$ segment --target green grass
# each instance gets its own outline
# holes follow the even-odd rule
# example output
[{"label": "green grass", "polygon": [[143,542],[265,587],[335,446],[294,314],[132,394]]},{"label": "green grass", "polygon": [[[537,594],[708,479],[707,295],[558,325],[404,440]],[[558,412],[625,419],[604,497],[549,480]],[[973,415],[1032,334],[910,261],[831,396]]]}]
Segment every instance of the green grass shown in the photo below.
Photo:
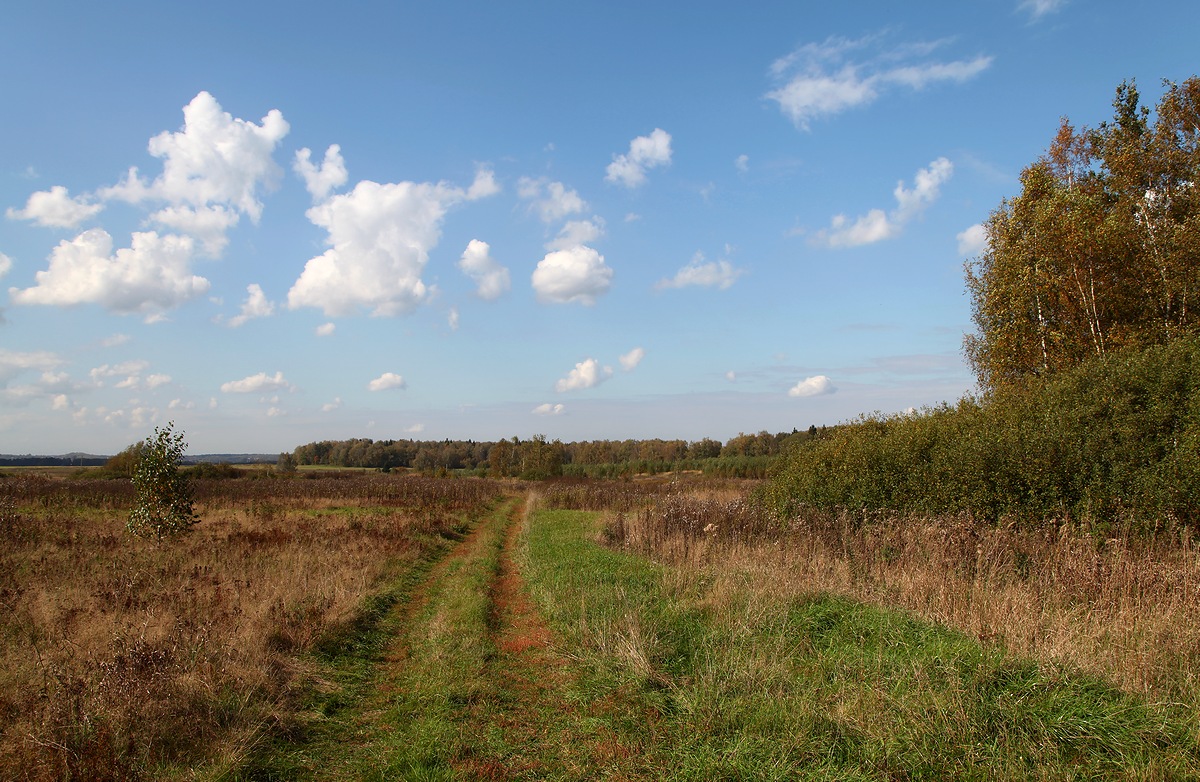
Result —
[{"label": "green grass", "polygon": [[635,751],[630,759],[603,772],[628,778],[676,780],[749,779],[1200,779],[1196,730],[1168,709],[1147,704],[1085,675],[1026,662],[955,632],[826,594],[784,601],[747,590],[716,589],[713,573],[675,571],[595,546],[593,517],[580,512],[540,512],[532,524],[527,575],[547,616],[575,653],[583,671],[575,697],[598,726]]},{"label": "green grass", "polygon": [[747,576],[714,570],[680,570],[596,545],[597,516],[577,511],[536,511],[512,557],[556,640],[550,648],[513,652],[497,592],[514,505],[508,503],[478,522],[476,532],[439,563],[406,574],[363,612],[364,620],[323,645],[317,659],[327,684],[309,694],[307,721],[237,778],[249,780],[498,780],[789,780],[1200,779],[1200,745],[1183,709],[1145,703],[1098,680],[1063,668],[1035,664],[945,628],[827,594],[782,599]]}]

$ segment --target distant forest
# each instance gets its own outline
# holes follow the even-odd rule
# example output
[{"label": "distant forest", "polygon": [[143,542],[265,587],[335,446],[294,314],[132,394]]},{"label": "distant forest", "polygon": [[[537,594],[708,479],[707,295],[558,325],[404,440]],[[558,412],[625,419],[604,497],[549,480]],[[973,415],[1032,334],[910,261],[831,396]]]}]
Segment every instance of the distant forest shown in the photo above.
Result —
[{"label": "distant forest", "polygon": [[821,436],[827,429],[811,426],[806,430],[775,433],[740,434],[723,443],[708,437],[697,441],[652,439],[646,440],[597,440],[565,443],[538,436],[525,440],[516,437],[493,442],[454,440],[433,441],[356,439],[314,442],[299,446],[290,454],[280,454],[282,466],[316,465],[387,470],[405,468],[428,472],[453,471],[473,471],[498,477],[544,478],[558,475],[600,477],[690,469],[747,477],[763,477],[771,459],[790,447]]}]

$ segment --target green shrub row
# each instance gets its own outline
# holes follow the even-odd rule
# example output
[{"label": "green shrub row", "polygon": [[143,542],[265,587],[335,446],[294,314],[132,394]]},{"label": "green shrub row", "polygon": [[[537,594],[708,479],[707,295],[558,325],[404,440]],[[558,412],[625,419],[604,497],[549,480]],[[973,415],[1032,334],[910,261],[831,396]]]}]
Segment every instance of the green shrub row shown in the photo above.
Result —
[{"label": "green shrub row", "polygon": [[1200,340],[1186,337],[1163,347],[1111,354],[1045,379],[1032,379],[978,399],[973,397],[906,415],[864,417],[790,450],[778,463],[764,495],[776,512],[789,516],[806,506],[828,509],[877,510],[932,514],[966,512],[986,519],[1068,520],[1104,526],[1117,524],[1143,529],[1180,522],[1191,525],[1200,518]]}]

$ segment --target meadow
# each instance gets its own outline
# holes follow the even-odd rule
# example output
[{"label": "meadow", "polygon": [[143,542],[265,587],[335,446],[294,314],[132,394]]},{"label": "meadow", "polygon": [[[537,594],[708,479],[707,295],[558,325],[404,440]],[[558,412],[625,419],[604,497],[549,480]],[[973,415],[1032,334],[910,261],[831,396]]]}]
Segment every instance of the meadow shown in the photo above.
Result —
[{"label": "meadow", "polygon": [[193,480],[200,523],[189,533],[156,542],[130,536],[124,526],[134,494],[128,481],[21,472],[0,477],[0,778],[19,780],[110,779],[1200,779],[1200,627],[1200,553],[1187,527],[1103,537],[1070,523],[1004,525],[968,516],[801,511],[783,519],[760,500],[761,482],[678,474],[639,479],[522,481],[323,470],[284,476],[266,470]]}]

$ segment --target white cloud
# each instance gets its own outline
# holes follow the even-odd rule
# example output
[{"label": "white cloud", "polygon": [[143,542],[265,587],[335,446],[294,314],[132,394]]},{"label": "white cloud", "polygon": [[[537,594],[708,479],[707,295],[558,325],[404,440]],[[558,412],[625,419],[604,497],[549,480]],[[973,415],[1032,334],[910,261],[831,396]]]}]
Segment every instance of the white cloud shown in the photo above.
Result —
[{"label": "white cloud", "polygon": [[247,288],[248,295],[247,300],[243,303],[240,314],[228,320],[229,327],[236,328],[241,326],[251,319],[272,316],[275,311],[275,305],[266,298],[264,293],[258,284],[250,284]]},{"label": "white cloud", "polygon": [[452,331],[456,331],[458,329],[460,320],[460,313],[456,307],[451,307],[447,316],[447,322],[449,327]]},{"label": "white cloud", "polygon": [[169,203],[199,206],[223,203],[258,221],[263,206],[258,196],[258,190],[273,186],[279,175],[279,169],[272,157],[275,148],[290,130],[289,125],[278,110],[272,110],[257,124],[230,116],[211,94],[202,91],[183,109],[184,125],[180,132],[165,131],[149,140],[148,149],[150,154],[163,160],[163,173],[150,183],[142,179],[135,168],[130,170],[124,182],[101,191],[103,196],[137,203],[146,200],[162,200]]},{"label": "white cloud", "polygon": [[332,322],[327,322],[317,327],[314,331],[317,336],[323,337],[332,335],[336,329],[336,325]]},{"label": "white cloud", "polygon": [[671,135],[662,129],[656,128],[647,136],[636,137],[631,142],[628,154],[613,155],[613,162],[606,168],[606,181],[618,183],[630,188],[634,188],[646,183],[646,170],[671,163]]},{"label": "white cloud", "polygon": [[112,237],[102,229],[91,229],[82,233],[73,240],[61,242],[52,252],[48,270],[36,272],[37,285],[26,289],[9,288],[12,301],[19,304],[64,305],[96,303],[117,314],[141,313],[150,317],[206,293],[210,287],[207,279],[191,274],[190,265],[193,253],[193,243],[191,237],[142,232],[133,234],[131,247],[118,249],[114,255]]},{"label": "white cloud", "polygon": [[1060,10],[1067,5],[1068,0],[1022,0],[1018,5],[1018,10],[1029,12],[1032,21],[1037,21],[1049,14]]},{"label": "white cloud", "polygon": [[369,382],[367,386],[368,390],[375,392],[393,389],[403,389],[407,387],[407,383],[403,377],[397,374],[390,372],[385,372],[379,377]]},{"label": "white cloud", "polygon": [[292,390],[292,386],[284,377],[281,371],[277,371],[273,376],[268,376],[264,371],[242,379],[224,383],[220,386],[220,390],[225,393],[262,393],[279,390]]},{"label": "white cloud", "polygon": [[2,278],[8,274],[11,270],[13,263],[10,257],[0,252],[0,278]]},{"label": "white cloud", "polygon": [[626,371],[631,371],[638,366],[645,356],[645,350],[641,347],[636,347],[627,353],[620,356],[619,361],[622,367]]},{"label": "white cloud", "polygon": [[511,284],[509,270],[495,261],[490,255],[490,247],[488,243],[478,240],[471,240],[459,261],[459,268],[476,283],[476,295],[485,300],[494,300],[510,290]]},{"label": "white cloud", "polygon": [[48,371],[64,363],[56,354],[48,352],[18,352],[0,348],[0,386],[5,385],[10,381],[26,371]]},{"label": "white cloud", "polygon": [[823,375],[818,375],[804,379],[788,390],[788,397],[802,398],[830,394],[836,391],[829,378]]},{"label": "white cloud", "polygon": [[[468,191],[443,183],[438,184],[405,182],[388,184],[360,181],[351,192],[336,195],[306,212],[311,222],[328,230],[328,251],[309,260],[288,294],[288,306],[293,309],[307,306],[321,308],[327,316],[348,315],[363,307],[378,317],[408,313],[427,300],[431,293],[421,277],[431,250],[440,239],[442,221],[448,209],[468,198]],[[477,175],[476,185],[484,174]]]},{"label": "white cloud", "polygon": [[518,196],[522,199],[530,202],[530,207],[540,218],[543,222],[549,223],[588,210],[588,205],[575,190],[567,188],[563,183],[542,178],[536,179],[524,177],[518,181]]},{"label": "white cloud", "polygon": [[[919,43],[884,49],[878,45],[883,36],[877,35],[855,40],[832,37],[821,43],[806,44],[772,65],[772,75],[781,84],[765,96],[777,102],[783,112],[799,129],[808,130],[812,121],[873,102],[883,93],[897,86],[918,90],[939,82],[961,83],[972,79],[991,65],[992,58],[987,56],[944,62],[929,60],[927,56],[946,42]],[[849,55],[863,49],[878,49],[874,54],[868,52],[866,59],[852,60]]]},{"label": "white cloud", "polygon": [[325,404],[321,408],[322,412],[331,412],[341,407],[343,403],[341,397],[335,397],[333,401]]},{"label": "white cloud", "polygon": [[173,410],[179,409],[190,410],[195,408],[195,402],[191,401],[185,401],[179,398],[171,400],[168,404],[168,409]]},{"label": "white cloud", "polygon": [[989,244],[986,229],[983,225],[976,223],[956,235],[959,256],[972,257],[980,254],[987,250]]},{"label": "white cloud", "polygon": [[736,382],[737,376],[735,371],[731,370],[725,373],[725,379],[731,382]]},{"label": "white cloud", "polygon": [[562,404],[543,403],[532,410],[532,414],[544,416],[556,416],[565,413],[565,406]]},{"label": "white cloud", "polygon": [[562,303],[577,302],[587,305],[594,304],[597,297],[607,292],[611,284],[613,270],[605,264],[604,257],[591,247],[579,246],[548,253],[538,264],[532,276],[532,285],[540,301]]},{"label": "white cloud", "polygon": [[594,242],[604,237],[604,220],[598,216],[591,219],[568,221],[559,232],[556,237],[545,245],[547,250],[565,250]]},{"label": "white cloud", "polygon": [[404,429],[405,433],[415,434],[423,432],[425,429],[425,425],[422,423],[417,423],[409,426]]},{"label": "white cloud", "polygon": [[128,343],[132,338],[127,334],[121,333],[117,333],[101,340],[101,345],[106,348],[113,347]]},{"label": "white cloud", "polygon": [[577,363],[567,376],[557,381],[555,388],[557,392],[563,392],[586,389],[594,387],[610,377],[613,372],[612,368],[607,366],[601,366],[598,361],[592,358],[588,358],[582,362]]},{"label": "white cloud", "polygon": [[466,193],[466,200],[473,201],[500,193],[502,189],[495,179],[494,172],[487,166],[478,166],[476,172],[476,176]]},{"label": "white cloud", "polygon": [[150,216],[152,220],[166,227],[199,240],[202,245],[205,254],[211,257],[219,257],[228,243],[227,231],[239,222],[238,212],[219,205],[198,207],[184,206],[172,206],[156,211]]},{"label": "white cloud", "polygon": [[745,270],[736,268],[727,259],[705,263],[705,256],[698,251],[690,263],[679,270],[673,278],[661,280],[654,286],[658,289],[680,288],[688,286],[714,287],[724,291],[732,286]]},{"label": "white cloud", "polygon": [[749,157],[745,154],[741,154],[734,161],[735,168],[741,173],[747,173],[749,169]]},{"label": "white cloud", "polygon": [[103,385],[106,378],[125,377],[115,387],[136,387],[142,372],[149,367],[149,362],[139,359],[126,361],[113,365],[105,364],[92,368],[89,373],[92,382],[98,385]]},{"label": "white cloud", "polygon": [[906,224],[918,216],[939,196],[940,186],[952,176],[953,164],[943,156],[915,174],[912,190],[906,187],[903,181],[899,182],[893,192],[897,205],[889,214],[880,209],[874,209],[852,221],[844,215],[837,215],[832,219],[830,227],[817,232],[811,239],[812,243],[834,248],[845,248],[869,244],[898,236]]},{"label": "white cloud", "polygon": [[348,175],[338,144],[332,144],[327,148],[322,163],[318,166],[311,162],[311,149],[303,148],[295,153],[293,170],[303,178],[307,190],[315,201],[324,201],[331,192],[345,185],[348,180]]},{"label": "white cloud", "polygon": [[20,210],[10,208],[6,210],[7,218],[29,220],[42,227],[74,228],[103,209],[103,204],[93,204],[82,198],[71,198],[66,187],[54,186],[48,191],[41,191],[31,194],[24,209]]},{"label": "white cloud", "polygon": [[170,383],[172,379],[170,375],[156,373],[150,375],[145,378],[145,384],[148,389],[154,389],[166,384]]}]

